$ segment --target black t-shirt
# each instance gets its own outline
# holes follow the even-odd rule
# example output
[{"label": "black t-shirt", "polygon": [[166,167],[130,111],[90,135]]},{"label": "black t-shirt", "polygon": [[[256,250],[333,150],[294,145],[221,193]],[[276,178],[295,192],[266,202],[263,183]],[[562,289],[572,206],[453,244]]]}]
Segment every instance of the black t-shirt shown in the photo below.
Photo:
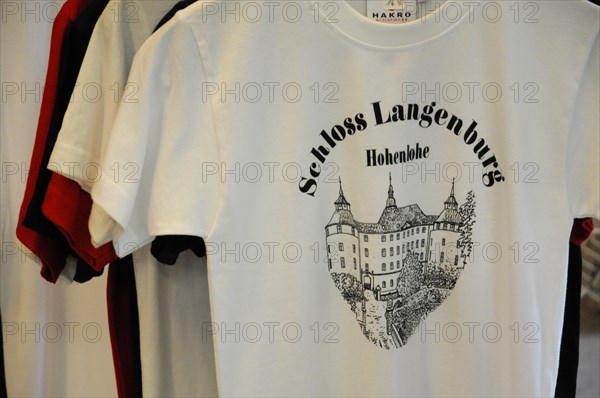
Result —
[{"label": "black t-shirt", "polygon": [[580,316],[582,269],[582,260],[581,247],[570,242],[569,247],[569,254],[567,284],[565,307],[564,320],[561,340],[557,381],[555,392],[555,398],[575,398],[579,357],[580,321]]}]

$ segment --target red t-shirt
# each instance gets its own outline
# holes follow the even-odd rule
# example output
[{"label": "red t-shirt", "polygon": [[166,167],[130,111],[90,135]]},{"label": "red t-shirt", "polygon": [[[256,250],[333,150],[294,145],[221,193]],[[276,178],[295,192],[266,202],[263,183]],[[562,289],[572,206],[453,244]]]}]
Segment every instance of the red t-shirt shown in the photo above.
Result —
[{"label": "red t-shirt", "polygon": [[53,172],[42,206],[42,212],[63,234],[68,241],[72,249],[88,264],[98,272],[107,264],[117,259],[112,242],[106,244],[98,248],[94,248],[92,244],[88,224],[92,203],[90,195],[79,187],[78,183],[59,174]]},{"label": "red t-shirt", "polygon": [[30,167],[30,173],[27,180],[23,201],[20,210],[16,233],[19,240],[39,258],[42,264],[41,274],[46,280],[55,283],[64,267],[67,257],[71,252],[66,242],[47,237],[22,225],[23,220],[34,191],[37,178],[41,165],[41,159],[45,146],[55,102],[59,75],[60,61],[64,33],[66,29],[85,8],[91,4],[92,0],[67,0],[56,17],[53,25],[49,59],[40,112]]},{"label": "red t-shirt", "polygon": [[593,222],[591,218],[584,218],[582,219],[576,219],[575,218],[570,237],[570,242],[577,245],[581,245],[584,241],[588,239],[592,232],[594,228]]}]

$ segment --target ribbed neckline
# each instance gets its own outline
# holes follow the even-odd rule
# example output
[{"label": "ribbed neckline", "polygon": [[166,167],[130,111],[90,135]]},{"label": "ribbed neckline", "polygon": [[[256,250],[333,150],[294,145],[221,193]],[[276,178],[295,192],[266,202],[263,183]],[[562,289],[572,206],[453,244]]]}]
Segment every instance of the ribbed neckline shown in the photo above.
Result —
[{"label": "ribbed neckline", "polygon": [[376,50],[389,51],[394,51],[412,48],[429,43],[446,34],[459,25],[469,20],[468,16],[473,9],[467,5],[474,3],[467,1],[445,0],[436,1],[438,5],[435,10],[423,17],[416,20],[402,24],[388,24],[375,21],[359,13],[346,0],[312,0],[320,16],[320,21],[347,40],[356,45]]}]

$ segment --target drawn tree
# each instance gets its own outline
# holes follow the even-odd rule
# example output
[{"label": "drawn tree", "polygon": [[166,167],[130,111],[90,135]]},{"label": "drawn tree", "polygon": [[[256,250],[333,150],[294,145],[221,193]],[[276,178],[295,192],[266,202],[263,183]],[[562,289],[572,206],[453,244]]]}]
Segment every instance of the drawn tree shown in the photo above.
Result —
[{"label": "drawn tree", "polygon": [[360,282],[357,278],[350,274],[346,273],[330,273],[336,286],[339,290],[346,301],[350,304],[353,311],[355,312],[357,303],[362,301],[364,298],[363,288]]},{"label": "drawn tree", "polygon": [[460,271],[457,267],[449,266],[444,266],[435,264],[428,267],[428,273],[425,277],[424,284],[429,287],[445,289],[453,289],[460,275]]},{"label": "drawn tree", "polygon": [[404,265],[399,274],[398,278],[397,289],[401,298],[406,298],[414,294],[420,290],[423,283],[423,277],[422,266],[419,260],[418,254],[415,252],[409,252],[403,261]]},{"label": "drawn tree", "polygon": [[459,227],[459,231],[460,235],[457,244],[461,251],[460,257],[462,258],[463,268],[465,267],[473,249],[472,234],[473,226],[475,223],[475,209],[476,205],[474,192],[470,190],[467,195],[466,201],[460,206],[459,211],[462,221]]}]

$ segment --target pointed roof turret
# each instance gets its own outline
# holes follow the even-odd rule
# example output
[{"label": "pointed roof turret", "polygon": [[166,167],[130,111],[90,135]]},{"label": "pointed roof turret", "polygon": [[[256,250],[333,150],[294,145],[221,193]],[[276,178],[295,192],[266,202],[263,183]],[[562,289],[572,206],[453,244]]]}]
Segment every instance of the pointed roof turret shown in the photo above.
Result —
[{"label": "pointed roof turret", "polygon": [[455,198],[454,193],[454,178],[452,184],[450,195],[444,203],[444,209],[439,216],[435,222],[443,222],[460,223],[462,219],[461,215],[458,211],[458,203]]},{"label": "pointed roof turret", "polygon": [[454,179],[453,177],[451,191],[449,196],[445,202],[444,203],[444,209],[450,209],[457,210],[458,206],[458,204],[455,198],[454,193]]},{"label": "pointed roof turret", "polygon": [[388,198],[386,202],[386,208],[391,207],[396,207],[396,202],[394,196],[394,192],[392,184],[391,173],[390,171],[389,176],[389,183],[388,194]]},{"label": "pointed roof turret", "polygon": [[345,224],[354,225],[354,221],[353,216],[350,209],[350,203],[346,199],[344,195],[342,187],[341,178],[339,180],[339,195],[338,199],[334,202],[335,206],[335,210],[328,224],[328,225],[335,224]]},{"label": "pointed roof turret", "polygon": [[341,177],[339,177],[339,196],[337,200],[333,203],[336,205],[336,209],[342,209],[349,210],[350,208],[350,204],[346,199],[344,195],[342,186]]}]

